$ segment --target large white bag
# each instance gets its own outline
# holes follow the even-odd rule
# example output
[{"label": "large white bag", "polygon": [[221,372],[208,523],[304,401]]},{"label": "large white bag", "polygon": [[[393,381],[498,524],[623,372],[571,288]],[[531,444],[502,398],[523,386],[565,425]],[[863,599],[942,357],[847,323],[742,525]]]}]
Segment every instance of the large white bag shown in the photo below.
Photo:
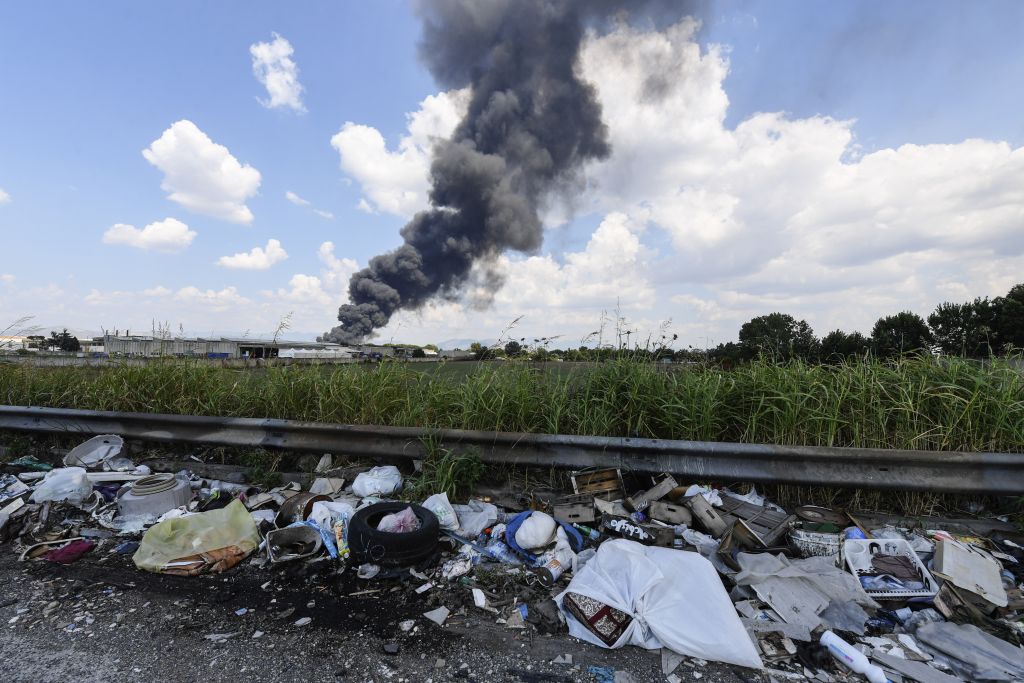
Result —
[{"label": "large white bag", "polygon": [[[648,649],[668,648],[683,655],[761,669],[763,665],[713,565],[699,554],[661,547],[648,547],[632,541],[617,539],[604,542],[595,556],[578,571],[565,591],[555,598],[560,607],[567,592],[585,595],[631,615],[634,619],[612,647],[617,648],[629,644]],[[607,647],[600,639],[563,608],[571,635],[601,647]]]},{"label": "large white bag", "polygon": [[515,535],[515,541],[522,549],[531,550],[546,546],[554,542],[557,523],[550,515],[539,511],[534,511],[521,524]]},{"label": "large white bag", "polygon": [[353,483],[353,493],[361,498],[373,496],[388,496],[402,488],[402,475],[396,466],[379,466],[359,474]]},{"label": "large white bag", "polygon": [[39,503],[50,501],[66,501],[75,505],[79,505],[92,495],[93,487],[86,474],[86,469],[79,467],[57,468],[47,472],[43,480],[35,489],[31,497],[32,502]]}]

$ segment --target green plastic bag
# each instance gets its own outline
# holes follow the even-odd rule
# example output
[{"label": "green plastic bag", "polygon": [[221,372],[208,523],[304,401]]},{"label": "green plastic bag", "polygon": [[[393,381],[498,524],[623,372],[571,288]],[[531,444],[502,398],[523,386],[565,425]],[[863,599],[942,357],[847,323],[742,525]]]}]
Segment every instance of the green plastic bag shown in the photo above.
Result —
[{"label": "green plastic bag", "polygon": [[[249,512],[240,501],[235,500],[224,508],[166,520],[153,526],[145,533],[133,560],[138,568],[152,572],[194,575],[203,569],[215,571],[220,571],[235,564],[258,547],[260,541],[257,528]],[[207,554],[231,548],[231,554],[237,561],[226,565],[217,563],[218,557],[211,557]],[[204,559],[207,566],[202,567]]]}]

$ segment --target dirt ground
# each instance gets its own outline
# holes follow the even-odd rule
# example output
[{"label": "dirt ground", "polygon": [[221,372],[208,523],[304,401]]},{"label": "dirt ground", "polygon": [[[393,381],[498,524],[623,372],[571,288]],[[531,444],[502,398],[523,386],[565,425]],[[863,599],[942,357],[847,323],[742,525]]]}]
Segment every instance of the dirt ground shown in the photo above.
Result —
[{"label": "dirt ground", "polygon": [[[459,586],[415,594],[416,580],[361,581],[350,570],[340,577],[325,564],[321,573],[298,567],[286,572],[261,569],[250,561],[225,574],[186,578],[147,574],[136,569],[127,555],[112,551],[117,541],[111,538],[75,564],[64,566],[42,561],[20,563],[11,545],[0,545],[0,678],[6,682],[71,681],[237,681],[256,677],[266,681],[349,681],[384,683],[583,681],[600,681],[588,667],[609,667],[616,683],[666,681],[659,653],[632,648],[604,650],[560,634],[548,636],[495,623],[495,615],[457,603]],[[681,681],[760,683],[770,680],[766,674],[729,665],[686,660],[674,673]],[[453,612],[442,628],[421,615],[443,603]],[[554,664],[552,659],[571,654],[573,664]],[[303,627],[295,624],[306,616],[312,620]]]}]

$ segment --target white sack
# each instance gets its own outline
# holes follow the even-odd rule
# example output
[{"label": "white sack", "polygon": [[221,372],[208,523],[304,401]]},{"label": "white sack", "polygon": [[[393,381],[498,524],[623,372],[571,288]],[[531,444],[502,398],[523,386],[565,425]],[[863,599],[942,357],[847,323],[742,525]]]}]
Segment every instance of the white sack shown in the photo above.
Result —
[{"label": "white sack", "polygon": [[460,520],[448,499],[446,492],[431,495],[423,503],[423,507],[434,513],[437,518],[442,529],[453,531],[458,531],[460,527]]},{"label": "white sack", "polygon": [[397,467],[393,466],[382,466],[373,468],[366,472],[360,473],[356,478],[353,484],[353,492],[361,498],[373,496],[387,496],[400,489],[402,485],[402,477]]},{"label": "white sack", "polygon": [[43,480],[35,489],[30,500],[35,503],[66,501],[75,505],[79,505],[92,495],[93,487],[86,474],[86,470],[80,467],[68,467],[55,469],[47,472]]},{"label": "white sack", "polygon": [[539,548],[549,545],[555,540],[556,521],[550,515],[535,510],[530,516],[523,521],[515,535],[515,541],[522,548],[528,550]]},{"label": "white sack", "polygon": [[[555,598],[561,608],[566,593],[573,592],[587,596],[631,615],[635,618],[613,647],[618,648],[628,644],[649,649],[665,647],[683,655],[761,669],[763,665],[725,590],[717,573],[709,561],[695,553],[659,547],[648,547],[622,538],[603,542],[594,558],[577,572],[565,591]],[[564,608],[570,635],[602,647],[607,646]]]}]

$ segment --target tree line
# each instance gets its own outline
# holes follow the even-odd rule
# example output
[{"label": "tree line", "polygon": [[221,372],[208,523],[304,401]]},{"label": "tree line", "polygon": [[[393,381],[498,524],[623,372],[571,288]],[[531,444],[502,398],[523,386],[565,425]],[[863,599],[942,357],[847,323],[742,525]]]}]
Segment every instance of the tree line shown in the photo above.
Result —
[{"label": "tree line", "polygon": [[597,362],[626,357],[653,361],[737,363],[761,357],[784,362],[796,359],[812,362],[835,363],[868,356],[885,359],[907,354],[931,353],[980,359],[1024,350],[1024,287],[1023,283],[1015,286],[1003,297],[979,298],[963,303],[942,302],[925,318],[908,310],[881,317],[874,325],[869,335],[856,331],[835,330],[818,339],[808,322],[780,312],[755,317],[741,326],[737,342],[724,343],[710,349],[672,349],[676,334],[649,340],[643,345],[630,348],[623,344],[563,349],[549,349],[549,339],[535,339],[532,346],[524,338],[487,348],[476,342],[469,347],[478,360],[501,358],[525,358],[536,361],[559,360],[585,362]]},{"label": "tree line", "polygon": [[991,299],[979,298],[963,303],[942,302],[926,319],[909,311],[881,317],[874,325],[869,336],[853,331],[835,330],[818,339],[806,321],[778,312],[754,318],[741,326],[737,342],[721,344],[708,352],[711,358],[720,362],[736,362],[758,357],[767,357],[782,361],[795,359],[831,363],[868,355],[880,358],[890,358],[904,354],[931,353],[980,359],[1017,352],[1024,347],[1024,284],[1017,284],[1004,296]]}]

